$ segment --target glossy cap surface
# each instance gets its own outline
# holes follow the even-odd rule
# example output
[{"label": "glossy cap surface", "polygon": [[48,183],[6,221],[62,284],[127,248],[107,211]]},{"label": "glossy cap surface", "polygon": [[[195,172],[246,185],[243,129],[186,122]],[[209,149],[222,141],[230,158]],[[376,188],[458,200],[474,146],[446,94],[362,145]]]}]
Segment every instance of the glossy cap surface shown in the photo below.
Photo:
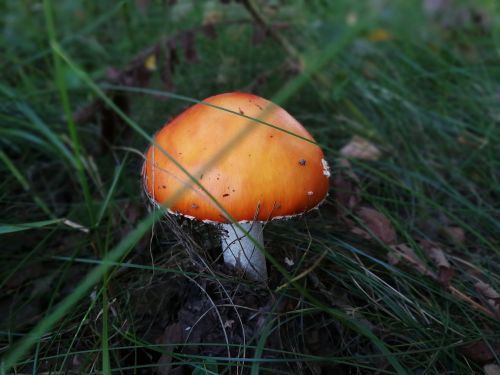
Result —
[{"label": "glossy cap surface", "polygon": [[[204,102],[213,106],[197,104],[187,109],[158,132],[154,138],[156,143],[200,182],[237,221],[267,221],[273,218],[297,215],[317,206],[327,195],[329,184],[329,173],[322,151],[305,128],[282,108],[261,97],[244,93],[227,93],[207,98]],[[146,160],[142,172],[145,189],[151,199],[158,204],[168,203],[172,212],[199,219],[225,223],[229,222],[210,198],[157,147],[151,146],[146,153]],[[256,121],[243,116],[255,118],[275,126],[280,130]],[[233,112],[226,111],[212,106],[221,107]]]}]

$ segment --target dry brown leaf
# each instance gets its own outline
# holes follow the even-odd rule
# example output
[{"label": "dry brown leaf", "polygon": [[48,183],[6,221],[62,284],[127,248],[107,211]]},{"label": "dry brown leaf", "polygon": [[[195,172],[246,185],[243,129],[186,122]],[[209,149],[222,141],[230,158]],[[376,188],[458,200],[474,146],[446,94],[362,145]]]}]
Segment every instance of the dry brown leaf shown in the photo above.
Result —
[{"label": "dry brown leaf", "polygon": [[452,269],[450,264],[442,248],[438,244],[431,241],[426,240],[422,240],[420,243],[429,258],[438,269],[438,281],[446,287],[450,285],[450,281],[454,274],[454,270]]},{"label": "dry brown leaf", "polygon": [[380,159],[382,153],[379,148],[369,141],[359,136],[355,135],[340,151],[340,154],[345,157],[355,158],[353,159],[368,160],[375,161]]},{"label": "dry brown leaf", "polygon": [[[443,251],[434,242],[423,240],[420,243],[429,256],[439,268],[438,274],[429,268],[426,263],[421,260],[410,247],[404,244],[393,245],[389,247],[393,250],[388,255],[389,263],[395,265],[402,262],[405,262],[418,272],[429,277],[443,285],[451,294],[455,298],[490,316],[494,316],[490,309],[486,308],[467,295],[460,291],[449,283],[455,271],[450,266]],[[498,296],[494,290],[492,294],[491,289],[484,288],[489,296]],[[499,299],[488,299],[490,303],[496,303],[496,306],[499,306]]]},{"label": "dry brown leaf", "polygon": [[477,281],[474,285],[477,291],[486,299],[487,307],[493,310],[494,314],[498,317],[500,317],[500,294],[489,284],[482,281]]},{"label": "dry brown leaf", "polygon": [[475,284],[476,289],[484,296],[489,299],[494,299],[498,300],[500,297],[499,293],[494,290],[492,286],[486,283],[481,281],[477,281]]},{"label": "dry brown leaf", "polygon": [[484,373],[486,375],[500,375],[500,366],[496,364],[491,363],[489,364],[488,364],[483,367]]},{"label": "dry brown leaf", "polygon": [[442,249],[435,247],[429,249],[427,253],[430,259],[439,267],[451,268],[450,267],[450,265]]},{"label": "dry brown leaf", "polygon": [[[396,233],[391,223],[385,215],[378,211],[372,208],[368,207],[361,207],[357,212],[357,214],[367,228],[370,235],[374,236],[383,242],[387,244],[394,244],[397,238]],[[360,234],[365,229],[355,228],[356,229],[355,233]]]},{"label": "dry brown leaf", "polygon": [[483,341],[478,341],[467,345],[461,348],[461,351],[464,356],[473,361],[480,364],[486,364],[492,362],[496,357],[500,356],[500,343],[489,343],[489,345]]},{"label": "dry brown leaf", "polygon": [[389,253],[389,262],[394,265],[402,261],[406,262],[420,273],[424,275],[429,276],[436,280],[437,276],[415,253],[408,245],[404,244],[399,244],[397,245],[391,245],[390,247],[394,253]]}]

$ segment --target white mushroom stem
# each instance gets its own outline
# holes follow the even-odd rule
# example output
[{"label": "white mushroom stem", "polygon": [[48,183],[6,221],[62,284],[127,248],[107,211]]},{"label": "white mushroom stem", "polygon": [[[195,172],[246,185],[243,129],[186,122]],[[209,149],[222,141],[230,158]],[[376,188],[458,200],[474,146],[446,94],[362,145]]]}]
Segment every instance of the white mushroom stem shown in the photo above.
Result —
[{"label": "white mushroom stem", "polygon": [[[223,224],[222,227],[221,239],[224,259],[225,263],[232,265],[244,271],[245,276],[252,280],[263,281],[267,281],[267,275],[266,260],[264,255],[261,250],[257,248],[250,238],[238,227],[232,224]],[[248,232],[251,237],[263,248],[263,225],[258,222],[252,222],[250,223],[243,223],[239,224],[244,230]]]}]

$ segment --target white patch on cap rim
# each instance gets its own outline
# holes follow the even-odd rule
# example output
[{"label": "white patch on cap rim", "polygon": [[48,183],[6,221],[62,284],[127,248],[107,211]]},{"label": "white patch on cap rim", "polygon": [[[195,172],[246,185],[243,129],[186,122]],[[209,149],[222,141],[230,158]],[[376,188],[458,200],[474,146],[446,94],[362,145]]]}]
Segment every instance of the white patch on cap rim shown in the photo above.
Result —
[{"label": "white patch on cap rim", "polygon": [[331,176],[330,169],[330,168],[326,160],[325,159],[321,159],[322,164],[323,168],[323,174],[327,177],[329,178]]}]

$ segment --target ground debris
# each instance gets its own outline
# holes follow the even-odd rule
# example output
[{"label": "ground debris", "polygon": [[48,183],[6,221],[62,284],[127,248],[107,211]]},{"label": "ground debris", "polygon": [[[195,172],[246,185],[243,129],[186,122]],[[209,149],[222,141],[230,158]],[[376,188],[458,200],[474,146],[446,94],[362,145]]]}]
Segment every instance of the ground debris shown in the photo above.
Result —
[{"label": "ground debris", "polygon": [[358,209],[356,213],[360,219],[364,227],[353,227],[352,232],[366,239],[370,239],[374,237],[386,244],[394,244],[397,238],[396,232],[388,218],[381,212],[371,207],[363,206]]},{"label": "ground debris", "polygon": [[[328,362],[300,363],[288,363],[288,353],[305,353],[326,358],[341,353],[342,345],[339,336],[340,325],[326,313],[297,314],[303,303],[293,292],[284,298],[270,292],[274,284],[280,285],[285,282],[276,270],[270,269],[270,285],[266,286],[239,280],[237,272],[227,265],[212,265],[214,274],[225,274],[224,278],[213,279],[200,274],[195,277],[177,275],[158,278],[148,287],[141,287],[134,295],[132,306],[136,306],[134,321],[144,322],[142,326],[136,327],[136,334],[144,340],[155,342],[163,351],[162,356],[150,354],[144,365],[153,359],[158,367],[157,373],[164,375],[190,374],[194,368],[185,364],[185,355],[189,356],[213,358],[233,358],[231,371],[242,370],[243,363],[238,363],[237,358],[254,358],[255,348],[262,335],[266,335],[264,349],[260,354],[261,358],[279,360],[263,364],[267,373],[286,370],[296,374],[304,366],[314,373],[325,374],[340,370]],[[319,282],[309,287],[311,292],[323,294],[326,290],[335,304],[340,302],[331,289]],[[181,265],[188,275],[196,274],[196,264],[186,262]],[[342,306],[349,305],[349,301],[343,299]],[[227,366],[225,361],[218,366]]]},{"label": "ground debris", "polygon": [[494,364],[495,363],[491,363],[489,364],[488,364],[483,367],[484,373],[486,375],[500,375],[500,365]]},{"label": "ground debris", "polygon": [[401,260],[402,260],[411,266],[420,273],[424,275],[429,276],[434,279],[437,279],[437,275],[423,262],[413,250],[412,248],[405,244],[400,244],[396,245],[391,245],[390,248],[394,251],[388,254],[390,264],[397,265]]},{"label": "ground debris", "polygon": [[485,301],[484,306],[492,310],[495,315],[500,319],[500,294],[489,284],[482,281],[478,280],[474,285],[476,289],[480,294]]},{"label": "ground debris", "polygon": [[451,266],[445,254],[440,245],[434,242],[427,240],[421,240],[420,245],[430,259],[438,270],[437,278],[441,285],[448,287],[452,278],[455,273],[454,269]]},{"label": "ground debris", "polygon": [[461,348],[461,352],[469,359],[475,362],[483,365],[489,363],[493,361],[500,356],[500,342],[494,342],[486,343],[485,341],[481,340],[466,345]]},{"label": "ground debris", "polygon": [[345,157],[362,160],[373,161],[379,160],[382,155],[382,153],[379,148],[365,138],[356,135],[340,150],[340,154]]}]

